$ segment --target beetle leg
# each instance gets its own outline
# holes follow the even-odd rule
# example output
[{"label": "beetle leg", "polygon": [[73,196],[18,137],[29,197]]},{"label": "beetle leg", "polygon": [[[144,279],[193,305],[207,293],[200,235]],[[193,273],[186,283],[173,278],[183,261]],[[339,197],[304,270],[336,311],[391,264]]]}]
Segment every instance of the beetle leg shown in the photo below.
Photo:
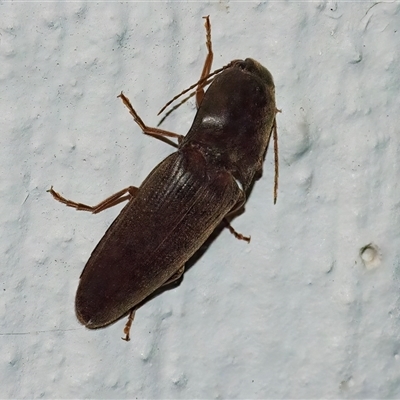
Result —
[{"label": "beetle leg", "polygon": [[129,200],[135,197],[139,189],[137,187],[131,186],[120,191],[109,197],[98,204],[94,206],[87,205],[82,203],[78,203],[71,200],[65,198],[55,191],[52,186],[47,192],[50,192],[54,199],[66,205],[67,206],[75,208],[77,210],[87,211],[95,214],[100,212],[106,209],[114,206],[124,201]]},{"label": "beetle leg", "polygon": [[181,266],[177,272],[176,272],[161,285],[164,286],[165,286],[177,281],[181,278],[185,270],[185,265]]},{"label": "beetle leg", "polygon": [[224,218],[224,220],[223,220],[226,226],[229,230],[237,239],[246,241],[250,244],[251,236],[245,236],[242,234],[236,231],[231,225],[227,219],[228,218]]},{"label": "beetle leg", "polygon": [[[120,338],[126,341],[130,341],[130,331],[132,324],[134,320],[135,314],[137,308],[133,308],[129,313],[128,319],[124,328],[124,330],[125,338]],[[184,272],[185,268],[184,264],[183,266],[179,268],[179,270],[172,275],[166,282],[161,285],[161,287],[172,283],[175,282],[181,278]]]},{"label": "beetle leg", "polygon": [[131,104],[129,99],[122,93],[117,97],[121,98],[124,104],[128,109],[134,120],[142,130],[146,134],[157,138],[162,140],[166,138],[164,137],[170,138],[174,138],[178,139],[178,144],[182,140],[184,136],[157,128],[149,127],[145,125],[143,121],[136,112]]},{"label": "beetle leg", "polygon": [[130,341],[130,330],[135,316],[136,308],[133,308],[130,312],[128,317],[128,321],[127,321],[125,326],[124,329],[125,338],[121,338],[121,339],[126,341]]},{"label": "beetle leg", "polygon": [[[207,17],[202,17],[206,20],[205,24],[206,32],[206,44],[208,52],[203,68],[200,80],[202,80],[207,77],[210,73],[212,65],[213,57],[212,45],[211,36],[211,26],[209,16],[205,16]],[[199,84],[196,90],[196,103],[198,109],[204,96],[204,88],[208,81],[204,81]]]},{"label": "beetle leg", "polygon": [[242,189],[241,192],[241,197],[237,202],[236,204],[225,217],[223,220],[223,222],[225,225],[234,236],[238,239],[247,241],[249,243],[251,239],[251,236],[245,236],[242,234],[236,231],[231,225],[228,219],[229,216],[234,214],[240,210],[241,209],[242,209],[246,201],[246,197],[245,193]]}]

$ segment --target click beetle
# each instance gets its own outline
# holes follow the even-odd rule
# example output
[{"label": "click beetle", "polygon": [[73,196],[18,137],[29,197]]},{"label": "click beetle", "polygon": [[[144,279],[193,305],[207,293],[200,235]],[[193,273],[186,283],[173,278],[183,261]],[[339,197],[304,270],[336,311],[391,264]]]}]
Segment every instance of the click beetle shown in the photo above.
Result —
[{"label": "click beetle", "polygon": [[209,17],[204,17],[208,52],[200,80],[185,92],[194,87],[198,109],[192,125],[186,136],[146,126],[133,108],[129,100],[122,92],[119,96],[143,132],[159,139],[174,138],[178,141],[177,150],[155,167],[140,187],[131,187],[124,189],[95,206],[90,206],[65,199],[51,187],[49,191],[56,200],[76,209],[96,213],[124,201],[128,202],[93,251],[81,275],[76,295],[75,309],[78,320],[88,328],[93,329],[104,327],[129,314],[129,318],[124,330],[125,340],[129,340],[129,333],[136,309],[159,288],[179,279],[184,272],[185,264],[207,239],[220,223],[224,223],[238,239],[250,239],[236,232],[225,218],[244,206],[248,191],[256,175],[260,173],[271,136],[274,135],[275,171],[274,203],[277,191],[277,144],[275,88],[271,73],[254,59],[236,60],[210,74],[213,57]]}]

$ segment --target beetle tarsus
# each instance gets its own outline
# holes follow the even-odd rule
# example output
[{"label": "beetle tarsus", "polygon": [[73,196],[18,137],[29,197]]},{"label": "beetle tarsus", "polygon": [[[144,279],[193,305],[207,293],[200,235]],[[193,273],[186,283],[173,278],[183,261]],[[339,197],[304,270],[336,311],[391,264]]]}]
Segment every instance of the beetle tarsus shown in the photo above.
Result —
[{"label": "beetle tarsus", "polygon": [[134,120],[144,133],[159,139],[164,139],[165,137],[178,139],[179,142],[184,136],[171,132],[156,128],[146,126],[143,121],[134,109],[129,99],[124,95],[122,91],[117,97],[121,99],[126,107],[127,107]]},{"label": "beetle tarsus", "polygon": [[130,341],[130,331],[132,324],[134,320],[135,314],[136,309],[132,309],[129,314],[127,323],[126,324],[124,328],[124,330],[125,338],[122,337],[121,339],[126,341]]},{"label": "beetle tarsus", "polygon": [[233,235],[239,240],[243,240],[248,242],[249,244],[251,240],[251,236],[245,236],[242,234],[236,231],[231,225],[226,218],[224,219],[226,226]]}]

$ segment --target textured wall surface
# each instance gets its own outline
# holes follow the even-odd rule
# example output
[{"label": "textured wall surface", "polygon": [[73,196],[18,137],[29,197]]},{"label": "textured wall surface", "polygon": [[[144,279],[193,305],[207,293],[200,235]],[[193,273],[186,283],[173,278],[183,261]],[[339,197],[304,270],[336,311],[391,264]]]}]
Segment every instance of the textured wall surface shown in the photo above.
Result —
[{"label": "textured wall surface", "polygon": [[[2,176],[0,191],[0,251],[2,255],[0,313],[0,398],[75,398],[387,398],[400,396],[400,321],[399,316],[400,238],[400,132],[399,127],[400,4],[392,3],[312,1],[297,2],[233,3],[223,1],[212,3],[50,3],[0,3],[0,161]],[[237,58],[254,57],[271,71],[276,82],[280,154],[280,189],[277,205],[272,204],[273,154],[266,158],[263,177],[257,182],[247,204],[246,212],[233,221],[234,228],[253,237],[251,243],[239,242],[225,229],[186,273],[182,285],[155,298],[137,312],[129,344],[121,340],[125,319],[103,330],[89,331],[77,322],[74,312],[74,297],[80,274],[93,249],[123,205],[96,215],[76,211],[52,200],[46,190],[51,186],[73,200],[94,204],[126,186],[139,184],[159,161],[174,149],[142,134],[117,96],[123,89],[147,125],[157,125],[157,112],[170,98],[198,80],[206,53],[202,15],[211,15],[215,69]],[[185,135],[196,111],[192,100],[173,112],[162,127]]]}]

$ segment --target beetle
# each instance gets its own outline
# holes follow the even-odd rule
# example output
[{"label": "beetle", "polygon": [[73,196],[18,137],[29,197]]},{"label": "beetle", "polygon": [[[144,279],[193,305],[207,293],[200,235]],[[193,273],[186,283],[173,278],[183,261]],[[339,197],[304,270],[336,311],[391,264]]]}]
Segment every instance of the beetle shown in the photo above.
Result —
[{"label": "beetle", "polygon": [[129,333],[136,309],[157,290],[163,286],[178,280],[184,272],[185,264],[207,239],[220,223],[224,223],[238,239],[251,240],[232,229],[226,217],[245,206],[247,193],[256,175],[260,173],[271,136],[274,135],[275,169],[274,203],[276,199],[278,174],[276,112],[274,81],[269,71],[253,59],[236,60],[210,74],[213,57],[210,20],[208,15],[205,19],[207,55],[200,80],[169,103],[190,89],[195,88],[197,112],[189,132],[184,136],[145,125],[132,106],[129,100],[122,92],[119,96],[143,132],[158,139],[173,138],[178,140],[177,150],[157,165],[139,187],[132,186],[122,190],[95,206],[90,206],[69,200],[57,193],[52,187],[48,190],[56,200],[76,209],[96,213],[124,201],[128,202],[106,232],[92,253],[81,275],[76,295],[75,308],[78,320],[88,328],[93,329],[104,327],[129,314],[128,320],[124,329],[125,340],[130,340]]}]

